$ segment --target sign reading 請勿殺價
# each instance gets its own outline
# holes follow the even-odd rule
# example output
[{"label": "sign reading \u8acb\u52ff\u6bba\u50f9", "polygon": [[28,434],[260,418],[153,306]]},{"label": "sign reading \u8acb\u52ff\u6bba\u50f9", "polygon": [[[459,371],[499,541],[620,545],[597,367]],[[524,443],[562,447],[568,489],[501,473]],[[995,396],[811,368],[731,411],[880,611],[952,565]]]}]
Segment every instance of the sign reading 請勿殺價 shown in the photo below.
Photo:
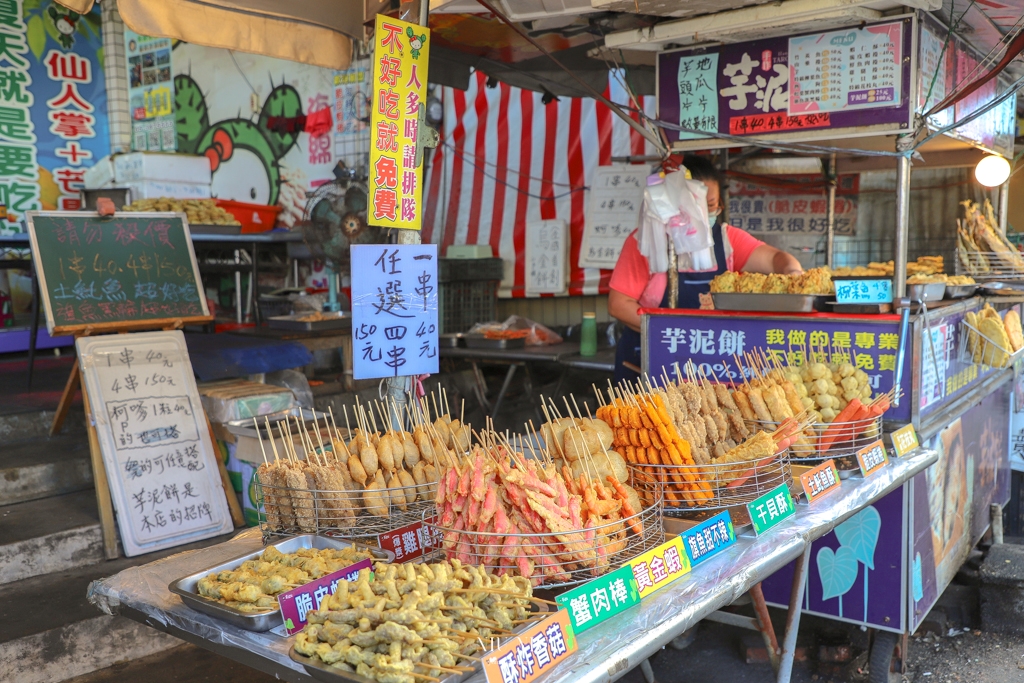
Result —
[{"label": "sign reading \u8acb\u52ff\u6bba\u50f9", "polygon": [[402,375],[434,374],[438,372],[438,323],[437,246],[429,245],[355,245],[351,247],[353,361],[355,379],[368,379]]},{"label": "sign reading \u8acb\u52ff\u6bba\u50f9", "polygon": [[421,175],[422,158],[417,153],[421,109],[425,108],[429,51],[429,29],[380,14],[375,19],[372,89],[371,132],[368,223],[383,227],[420,230],[423,218]]}]

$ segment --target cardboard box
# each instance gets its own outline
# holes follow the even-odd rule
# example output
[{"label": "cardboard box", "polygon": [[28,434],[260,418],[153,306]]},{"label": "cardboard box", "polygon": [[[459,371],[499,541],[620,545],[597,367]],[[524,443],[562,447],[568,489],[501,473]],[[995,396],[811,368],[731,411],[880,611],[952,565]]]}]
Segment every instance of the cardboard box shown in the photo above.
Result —
[{"label": "cardboard box", "polygon": [[162,181],[127,182],[126,185],[130,191],[131,202],[140,199],[156,199],[162,197],[177,199],[207,199],[211,198],[210,184],[205,184]]},{"label": "cardboard box", "polygon": [[113,162],[109,155],[100,159],[91,167],[86,170],[83,177],[84,185],[84,189],[97,189],[111,187],[114,185],[115,172]]},{"label": "cardboard box", "polygon": [[189,155],[173,153],[141,152],[131,153],[114,156],[114,179],[118,184],[148,181],[159,181],[175,183],[185,183],[209,186],[212,181],[212,175],[209,159],[205,156]]}]

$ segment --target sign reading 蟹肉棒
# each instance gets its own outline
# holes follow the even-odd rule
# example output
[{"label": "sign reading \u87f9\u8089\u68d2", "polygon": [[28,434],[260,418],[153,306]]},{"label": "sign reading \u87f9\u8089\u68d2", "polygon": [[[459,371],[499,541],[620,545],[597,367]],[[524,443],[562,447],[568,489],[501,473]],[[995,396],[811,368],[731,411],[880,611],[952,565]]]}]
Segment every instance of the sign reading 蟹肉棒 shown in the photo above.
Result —
[{"label": "sign reading \u87f9\u8089\u68d2", "polygon": [[438,372],[438,306],[436,245],[355,245],[351,247],[352,292],[352,330],[355,379],[368,379],[402,375],[434,374]]},{"label": "sign reading \u87f9\u8089\u68d2", "polygon": [[624,566],[614,571],[599,577],[579,587],[557,596],[556,601],[560,606],[568,610],[574,632],[578,634],[601,623],[611,617],[640,602],[640,596],[632,569],[628,566]]},{"label": "sign reading \u87f9\u8089\u68d2", "polygon": [[420,230],[423,220],[421,159],[417,154],[421,108],[426,106],[429,50],[429,29],[377,13],[375,23],[373,59],[371,129],[368,223],[383,227]]}]

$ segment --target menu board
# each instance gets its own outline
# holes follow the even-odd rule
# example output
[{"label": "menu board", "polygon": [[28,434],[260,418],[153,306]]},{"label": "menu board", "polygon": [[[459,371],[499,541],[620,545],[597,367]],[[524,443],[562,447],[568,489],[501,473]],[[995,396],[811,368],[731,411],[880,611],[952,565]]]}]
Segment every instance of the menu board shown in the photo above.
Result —
[{"label": "menu board", "polygon": [[561,294],[567,290],[567,261],[568,239],[566,222],[562,220],[545,220],[526,225],[526,252],[525,285],[527,294]]},{"label": "menu board", "polygon": [[168,331],[78,338],[76,347],[106,470],[125,554],[132,556],[226,533],[233,529],[208,427],[194,378],[182,331]]},{"label": "menu board", "polygon": [[596,168],[588,192],[588,207],[578,264],[580,268],[589,267],[611,269],[615,267],[624,241],[639,225],[645,186],[646,166],[618,164]]},{"label": "menu board", "polygon": [[661,52],[658,57],[658,112],[661,120],[677,123],[690,131],[669,131],[670,140],[698,143],[706,139],[697,131],[710,131],[733,136],[762,135],[872,127],[877,130],[897,131],[910,126],[910,60],[904,59],[912,42],[913,19],[907,18],[848,30],[779,37],[700,48]]},{"label": "menu board", "polygon": [[209,313],[188,227],[183,213],[119,213],[108,218],[92,212],[28,212],[27,217],[34,262],[38,273],[49,333],[65,334],[104,324],[122,324],[127,327],[148,321],[179,320],[187,322],[206,321]]},{"label": "menu board", "polygon": [[898,21],[859,29],[849,29],[789,38],[789,64],[791,87],[789,106],[789,114],[848,111],[900,105],[902,95],[902,24]]}]

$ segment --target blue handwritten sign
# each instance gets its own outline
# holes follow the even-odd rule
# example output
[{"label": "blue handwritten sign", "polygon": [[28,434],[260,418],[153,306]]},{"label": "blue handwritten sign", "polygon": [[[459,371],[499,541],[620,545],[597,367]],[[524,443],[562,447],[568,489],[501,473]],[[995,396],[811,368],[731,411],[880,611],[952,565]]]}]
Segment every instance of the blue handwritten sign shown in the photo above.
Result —
[{"label": "blue handwritten sign", "polygon": [[891,303],[893,299],[892,286],[892,281],[888,279],[869,279],[865,280],[835,280],[836,300],[838,304],[872,304]]},{"label": "blue handwritten sign", "polygon": [[353,345],[354,379],[368,379],[406,375],[434,374],[438,372],[438,297],[436,245],[355,245],[351,247]]},{"label": "blue handwritten sign", "polygon": [[685,531],[681,535],[685,549],[691,564],[694,566],[711,558],[737,541],[730,514],[727,510]]}]

